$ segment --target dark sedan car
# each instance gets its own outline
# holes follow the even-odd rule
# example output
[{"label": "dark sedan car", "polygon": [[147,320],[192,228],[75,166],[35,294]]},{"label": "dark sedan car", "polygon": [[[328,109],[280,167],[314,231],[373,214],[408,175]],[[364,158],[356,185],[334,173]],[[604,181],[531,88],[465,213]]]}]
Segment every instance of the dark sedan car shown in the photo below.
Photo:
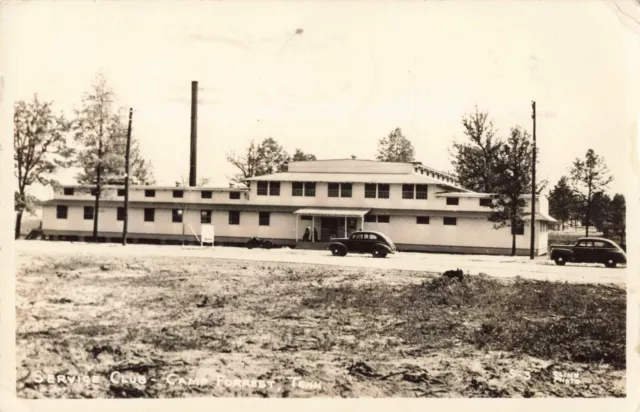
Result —
[{"label": "dark sedan car", "polygon": [[396,253],[396,247],[389,237],[382,233],[374,231],[356,231],[348,238],[336,238],[332,240],[328,247],[334,256],[344,256],[348,253],[369,253],[376,257],[386,257],[388,253]]},{"label": "dark sedan car", "polygon": [[612,241],[608,239],[600,238],[579,238],[575,245],[552,245],[551,248],[550,258],[558,265],[563,265],[568,262],[585,263],[600,263],[612,268],[619,264],[626,264],[626,254],[622,248]]}]

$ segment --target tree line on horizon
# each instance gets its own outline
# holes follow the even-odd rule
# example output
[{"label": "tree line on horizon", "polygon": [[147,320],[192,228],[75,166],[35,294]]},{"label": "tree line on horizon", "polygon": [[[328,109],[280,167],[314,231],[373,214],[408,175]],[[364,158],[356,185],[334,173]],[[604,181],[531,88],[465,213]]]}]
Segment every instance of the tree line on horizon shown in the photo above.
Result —
[{"label": "tree line on horizon", "polygon": [[[15,235],[19,238],[21,218],[24,212],[33,213],[35,199],[27,189],[35,183],[54,186],[59,184],[54,177],[57,172],[68,167],[79,167],[81,172],[76,176],[78,184],[95,185],[94,239],[98,232],[98,213],[102,188],[106,184],[121,181],[125,170],[124,162],[127,132],[127,113],[124,107],[116,105],[116,95],[102,74],[98,74],[71,120],[53,111],[53,102],[42,102],[36,94],[31,102],[17,101],[14,107],[14,163],[18,186],[15,195],[16,226]],[[473,191],[493,194],[492,211],[488,217],[496,228],[508,226],[516,228],[524,224],[524,195],[531,195],[532,181],[531,175],[533,148],[530,134],[518,125],[512,127],[506,137],[499,136],[487,111],[480,111],[476,105],[473,111],[462,116],[462,130],[467,139],[463,142],[453,142],[450,151],[453,172],[461,186]],[[592,224],[599,230],[608,222],[624,226],[625,202],[623,194],[615,194],[611,199],[605,191],[612,179],[602,158],[589,148],[584,159],[576,159],[569,171],[569,177],[563,176],[548,195],[550,213],[560,219],[563,229],[566,222],[580,222],[585,226],[587,237]],[[232,151],[226,155],[227,161],[239,170],[236,175],[228,177],[230,187],[242,186],[247,178],[287,171],[288,162],[316,160],[316,156],[297,147],[291,155],[271,136],[259,142],[251,141],[248,147],[239,153]],[[398,127],[377,141],[375,160],[389,162],[415,162],[415,151],[412,143]],[[137,140],[132,135],[130,159],[131,180],[135,184],[154,184],[152,165],[142,157]],[[538,195],[546,188],[548,181],[535,182]],[[516,229],[512,229],[512,253],[515,254]],[[200,179],[199,186],[208,184],[208,179]],[[187,186],[183,178],[175,186]]]}]

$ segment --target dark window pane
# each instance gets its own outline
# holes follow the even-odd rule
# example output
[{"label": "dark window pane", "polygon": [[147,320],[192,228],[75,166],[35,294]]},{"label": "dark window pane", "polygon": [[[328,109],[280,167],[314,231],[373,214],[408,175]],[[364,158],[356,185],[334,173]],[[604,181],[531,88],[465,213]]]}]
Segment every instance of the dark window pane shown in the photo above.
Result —
[{"label": "dark window pane", "polygon": [[240,212],[238,211],[229,211],[229,224],[232,225],[239,225],[240,223]]},{"label": "dark window pane", "polygon": [[259,212],[259,225],[262,226],[269,226],[270,224],[270,212]]},{"label": "dark window pane", "polygon": [[389,184],[378,184],[378,198],[388,199],[389,198],[390,186]]},{"label": "dark window pane", "polygon": [[175,223],[181,223],[183,220],[183,211],[180,209],[173,209],[172,212],[172,222]]},{"label": "dark window pane", "polygon": [[144,211],[144,221],[147,222],[153,222],[155,219],[155,210],[152,208],[145,208]]},{"label": "dark window pane", "polygon": [[117,210],[117,221],[124,221],[125,219],[125,211],[124,207],[118,207]]},{"label": "dark window pane", "polygon": [[239,200],[241,196],[241,193],[239,192],[229,192],[229,198],[235,200]]},{"label": "dark window pane", "polygon": [[97,188],[92,188],[90,189],[90,193],[92,196],[96,196],[98,192]]},{"label": "dark window pane", "polygon": [[413,199],[414,197],[414,185],[408,184],[403,184],[402,187],[402,195],[403,199]]},{"label": "dark window pane", "polygon": [[200,219],[202,224],[210,224],[212,220],[212,211],[208,210],[202,210],[201,213],[201,219]]},{"label": "dark window pane", "polygon": [[185,193],[181,190],[174,190],[173,193],[173,198],[183,198],[184,194]]},{"label": "dark window pane", "polygon": [[117,196],[122,197],[124,197],[126,193],[125,189],[117,189]]},{"label": "dark window pane", "polygon": [[377,222],[376,215],[375,215],[368,214],[364,216],[364,221],[367,222]]},{"label": "dark window pane", "polygon": [[365,184],[365,198],[376,198],[376,184]]},{"label": "dark window pane", "polygon": [[145,197],[155,197],[155,190],[145,190]]},{"label": "dark window pane", "polygon": [[455,197],[447,197],[446,202],[447,205],[459,205],[459,198]]},{"label": "dark window pane", "polygon": [[67,219],[68,211],[68,207],[65,205],[58,205],[56,208],[56,213],[57,219]]},{"label": "dark window pane", "polygon": [[269,195],[272,196],[279,196],[280,194],[280,182],[270,182]]},{"label": "dark window pane", "polygon": [[389,223],[390,220],[390,216],[386,215],[381,215],[377,216],[378,220],[377,218],[378,223]]},{"label": "dark window pane", "polygon": [[301,218],[301,220],[310,221],[312,220],[312,216],[306,215],[302,215]]},{"label": "dark window pane", "polygon": [[352,197],[352,184],[350,183],[342,183],[341,186],[341,197],[349,198]]},{"label": "dark window pane", "polygon": [[90,206],[85,206],[84,209],[84,220],[93,220],[94,216],[94,207]]},{"label": "dark window pane", "polygon": [[74,188],[69,188],[66,187],[62,190],[64,190],[64,195],[74,195]]},{"label": "dark window pane", "polygon": [[418,184],[420,185],[416,185],[416,199],[427,199],[428,191],[428,186],[426,185]]},{"label": "dark window pane", "polygon": [[492,200],[489,198],[483,198],[479,199],[479,205],[485,207],[490,207],[492,203]]},{"label": "dark window pane", "polygon": [[419,224],[429,224],[429,217],[427,216],[418,216],[416,219],[416,223]]},{"label": "dark window pane", "polygon": [[211,199],[212,197],[212,191],[207,190],[205,191],[201,191],[201,198],[204,199]]},{"label": "dark window pane", "polygon": [[443,220],[443,224],[446,225],[456,225],[457,223],[457,218],[453,217],[444,217]]},{"label": "dark window pane", "polygon": [[307,197],[315,197],[316,183],[314,182],[305,182],[304,185],[304,196]]},{"label": "dark window pane", "polygon": [[261,195],[266,196],[268,193],[268,182],[260,181],[259,180],[257,187],[257,195]]},{"label": "dark window pane", "polygon": [[303,183],[301,182],[292,182],[292,196],[303,196]]},{"label": "dark window pane", "polygon": [[329,183],[328,186],[328,197],[339,197],[339,193],[340,185],[337,183]]}]

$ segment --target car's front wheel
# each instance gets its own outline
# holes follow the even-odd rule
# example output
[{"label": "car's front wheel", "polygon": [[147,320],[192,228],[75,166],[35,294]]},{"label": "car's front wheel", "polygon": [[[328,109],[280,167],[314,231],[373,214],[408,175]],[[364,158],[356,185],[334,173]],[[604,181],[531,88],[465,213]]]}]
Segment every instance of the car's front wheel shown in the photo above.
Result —
[{"label": "car's front wheel", "polygon": [[557,265],[561,266],[565,265],[566,261],[563,256],[557,256],[554,260],[556,264]]},{"label": "car's front wheel", "polygon": [[343,253],[343,249],[337,246],[332,246],[331,249],[330,249],[333,256],[343,256],[347,254],[345,253]]},{"label": "car's front wheel", "polygon": [[617,266],[617,262],[613,259],[612,258],[608,258],[604,263],[607,268],[614,268]]}]

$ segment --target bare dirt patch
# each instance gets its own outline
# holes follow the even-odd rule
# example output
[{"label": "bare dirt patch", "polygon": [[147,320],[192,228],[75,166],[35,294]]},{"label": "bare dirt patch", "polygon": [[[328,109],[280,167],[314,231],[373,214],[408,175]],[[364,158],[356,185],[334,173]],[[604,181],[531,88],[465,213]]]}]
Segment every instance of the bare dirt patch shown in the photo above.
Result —
[{"label": "bare dirt patch", "polygon": [[[423,272],[197,258],[97,256],[19,258],[17,277],[18,394],[25,398],[84,398],[227,396],[282,397],[540,397],[614,397],[625,396],[625,344],[626,290],[615,286],[567,284],[524,280],[500,280],[479,276],[465,276],[461,281]],[[37,382],[41,375],[66,376],[55,383]],[[97,382],[88,384],[67,377],[92,376]],[[310,383],[306,389],[292,384],[292,377]],[[274,381],[272,386],[256,387],[252,380]],[[558,382],[558,376],[569,374],[576,380]],[[109,380],[114,371],[121,374],[117,383]]]}]

